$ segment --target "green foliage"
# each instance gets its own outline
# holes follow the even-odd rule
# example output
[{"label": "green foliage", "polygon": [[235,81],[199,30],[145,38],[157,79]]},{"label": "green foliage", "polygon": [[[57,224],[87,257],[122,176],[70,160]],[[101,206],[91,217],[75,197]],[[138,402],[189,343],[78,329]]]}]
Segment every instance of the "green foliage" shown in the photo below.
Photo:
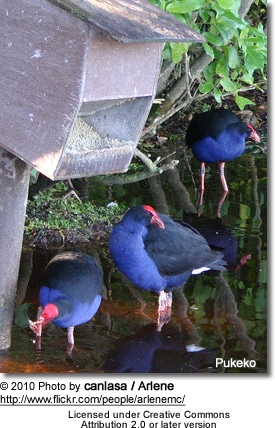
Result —
[{"label": "green foliage", "polygon": [[[258,75],[264,77],[267,60],[267,38],[259,14],[251,12],[253,16],[253,26],[248,19],[243,19],[238,16],[241,0],[219,0],[215,1],[203,0],[149,0],[154,4],[172,14],[178,19],[204,36],[206,41],[202,46],[205,52],[212,57],[212,62],[203,72],[203,80],[199,88],[201,94],[213,93],[216,101],[220,103],[222,97],[227,93],[234,94],[236,103],[242,111],[247,104],[253,104],[250,100],[239,95],[239,91],[247,85],[255,85]],[[185,43],[181,44],[169,43],[164,50],[164,58],[170,57],[176,63],[182,61],[182,56],[187,50],[191,56],[195,46]],[[258,0],[253,3],[254,10],[265,11],[265,1],[261,2]]]},{"label": "green foliage", "polygon": [[89,202],[82,202],[73,197],[63,198],[68,189],[64,183],[61,182],[53,187],[41,192],[28,202],[25,225],[25,233],[27,234],[39,229],[80,230],[84,233],[92,224],[103,224],[111,226],[117,217],[122,215],[125,211],[125,207],[121,206],[120,207],[114,206],[107,208],[104,206],[97,206]]}]

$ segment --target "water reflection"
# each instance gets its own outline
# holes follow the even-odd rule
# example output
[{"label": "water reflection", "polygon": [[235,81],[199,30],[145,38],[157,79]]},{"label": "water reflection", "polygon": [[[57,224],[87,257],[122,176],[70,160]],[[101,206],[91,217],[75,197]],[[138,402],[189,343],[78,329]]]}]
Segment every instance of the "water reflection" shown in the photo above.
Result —
[{"label": "water reflection", "polygon": [[218,250],[220,250],[225,254],[223,259],[227,264],[227,269],[231,272],[237,272],[241,266],[245,265],[251,258],[251,254],[248,254],[240,256],[238,254],[238,240],[232,233],[221,218],[218,217],[214,218],[209,218],[205,216],[190,215],[186,216],[185,221],[190,224],[198,230],[204,237],[207,241],[210,246]]},{"label": "water reflection", "polygon": [[[23,248],[11,350],[0,356],[0,371],[17,373],[56,372],[98,373],[107,372],[211,372],[250,372],[261,373],[267,371],[267,323],[266,319],[267,297],[266,284],[267,280],[266,265],[267,254],[266,235],[266,161],[264,157],[243,156],[236,162],[228,163],[227,176],[231,191],[223,205],[220,219],[216,218],[216,191],[220,178],[213,176],[211,170],[207,171],[206,178],[209,182],[204,198],[203,214],[199,219],[196,215],[196,204],[197,192],[191,172],[183,167],[168,171],[161,176],[135,184],[135,188],[124,186],[124,191],[120,198],[115,186],[110,197],[110,188],[106,192],[106,200],[111,197],[118,202],[128,200],[129,206],[143,202],[154,206],[159,212],[168,213],[179,220],[187,221],[197,227],[212,244],[224,250],[229,270],[216,276],[210,273],[192,277],[183,289],[176,290],[174,294],[171,321],[163,327],[161,332],[156,332],[157,295],[137,289],[116,271],[109,256],[106,242],[91,242],[80,246],[81,251],[93,255],[98,254],[104,270],[106,288],[103,302],[98,313],[93,320],[75,329],[75,348],[71,359],[66,358],[66,332],[52,325],[48,327],[42,339],[42,349],[36,353],[33,333],[28,329],[27,318],[35,319],[36,314],[39,288],[43,271],[47,263],[57,252],[71,249],[70,245],[45,251],[39,248],[38,241],[36,248]],[[256,360],[256,368],[238,368],[216,367],[216,357],[239,359]],[[96,201],[96,193],[90,198]],[[196,168],[195,162],[191,171]]]},{"label": "water reflection", "polygon": [[172,325],[168,324],[163,327],[161,331],[157,330],[155,325],[150,324],[141,328],[133,335],[128,336],[118,340],[115,344],[115,348],[108,356],[103,368],[109,372],[122,373],[176,373],[181,372],[188,373],[199,372],[205,370],[214,364],[216,351],[215,349],[206,349],[193,345],[186,345],[185,335]]}]

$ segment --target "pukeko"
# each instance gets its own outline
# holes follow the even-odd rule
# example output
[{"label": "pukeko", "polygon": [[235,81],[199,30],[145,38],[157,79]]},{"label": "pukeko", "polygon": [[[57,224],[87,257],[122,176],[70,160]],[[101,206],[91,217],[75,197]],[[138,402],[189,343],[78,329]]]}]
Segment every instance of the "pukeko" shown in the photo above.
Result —
[{"label": "pukeko", "polygon": [[94,257],[78,252],[72,252],[68,251],[59,254],[52,258],[46,267],[44,274],[43,284],[39,293],[40,306],[38,313],[36,322],[29,321],[30,327],[37,335],[37,345],[40,347],[42,328],[45,324],[51,322],[57,326],[63,328],[67,328],[68,336],[68,343],[67,354],[70,356],[74,346],[74,327],[90,320],[98,310],[102,299],[103,275],[101,267]]},{"label": "pukeko", "polygon": [[220,178],[224,193],[223,199],[221,199],[220,204],[222,203],[228,191],[228,187],[224,173],[225,162],[239,157],[244,152],[246,139],[250,138],[256,142],[260,142],[260,137],[252,126],[248,123],[241,122],[239,118],[231,111],[223,108],[215,109],[195,115],[189,124],[186,135],[186,144],[192,151],[194,155],[201,163],[201,180],[200,185],[201,193],[199,205],[201,207],[205,187],[204,183],[205,173],[205,163],[219,163],[219,168]]},{"label": "pukeko", "polygon": [[[206,270],[212,269],[220,271],[225,270],[226,263],[222,260],[223,252],[211,250],[207,242],[197,230],[187,224],[175,222],[167,215],[158,214],[153,208],[147,205],[139,205],[129,209],[119,223],[113,229],[110,236],[109,247],[111,255],[117,268],[131,281],[138,287],[158,293],[159,297],[158,311],[159,319],[163,320],[165,311],[170,316],[172,301],[172,291],[185,283],[192,274],[198,274]],[[159,321],[159,326],[164,322]]]}]

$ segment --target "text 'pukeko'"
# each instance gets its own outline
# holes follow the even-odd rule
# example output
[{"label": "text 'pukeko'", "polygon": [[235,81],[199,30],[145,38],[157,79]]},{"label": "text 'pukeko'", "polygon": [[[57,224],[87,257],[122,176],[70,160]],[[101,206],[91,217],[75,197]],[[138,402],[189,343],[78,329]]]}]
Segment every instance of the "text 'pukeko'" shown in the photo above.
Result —
[{"label": "text 'pukeko'", "polygon": [[203,194],[205,187],[204,183],[205,173],[205,163],[212,163],[219,162],[219,170],[221,183],[225,194],[229,191],[224,173],[225,162],[235,159],[242,155],[245,149],[245,145],[246,139],[250,138],[256,142],[260,142],[260,137],[252,126],[248,123],[241,122],[239,118],[231,111],[223,108],[215,109],[195,115],[191,121],[187,130],[186,137],[186,144],[192,151],[194,155],[201,163],[201,178],[200,189],[201,187],[200,207],[202,204]]},{"label": "text 'pukeko'", "polygon": [[221,271],[226,269],[222,251],[213,251],[199,232],[187,224],[174,222],[169,216],[156,213],[152,207],[145,205],[138,205],[128,210],[121,221],[112,229],[109,245],[111,255],[117,268],[130,280],[137,286],[147,290],[153,291],[159,294],[159,318],[163,319],[163,312],[171,312],[172,296],[172,290],[184,285],[192,274],[197,274],[210,269]]},{"label": "text 'pukeko'", "polygon": [[63,328],[67,328],[68,334],[68,345],[67,354],[70,356],[74,346],[74,327],[90,320],[96,313],[100,305],[102,297],[103,279],[103,275],[101,267],[94,257],[81,253],[68,251],[57,255],[49,262],[45,270],[43,284],[40,290],[39,297],[41,308],[39,308],[37,319],[35,322],[29,321],[31,329],[36,333],[38,342],[41,341],[42,327],[49,322],[53,323],[57,326]]}]

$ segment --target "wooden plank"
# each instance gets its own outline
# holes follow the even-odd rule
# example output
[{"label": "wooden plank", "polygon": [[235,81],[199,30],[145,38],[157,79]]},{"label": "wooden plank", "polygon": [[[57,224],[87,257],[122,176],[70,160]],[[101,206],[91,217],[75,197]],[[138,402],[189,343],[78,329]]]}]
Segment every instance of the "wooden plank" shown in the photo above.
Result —
[{"label": "wooden plank", "polygon": [[153,5],[146,0],[50,0],[54,3],[66,9],[84,19],[96,25],[105,31],[114,38],[125,43],[150,42],[204,42],[205,40],[202,36],[166,12]]},{"label": "wooden plank", "polygon": [[163,43],[136,43],[134,44],[122,43],[110,37],[103,36],[103,31],[94,25],[90,32],[90,41],[86,59],[86,77],[83,95],[83,101],[88,102],[101,100],[122,99],[136,97],[151,96],[155,92],[155,88],[159,74],[161,63]]},{"label": "wooden plank", "polygon": [[0,97],[0,126],[1,130],[0,145],[40,170],[42,165],[45,174],[54,169],[62,151],[63,146],[67,139],[80,106],[83,89],[83,79],[86,53],[89,30],[89,25],[71,14],[45,0],[22,0],[18,1],[2,0],[0,4],[0,17],[1,21],[0,32],[1,39],[0,52],[1,56],[0,67],[1,86]]}]

